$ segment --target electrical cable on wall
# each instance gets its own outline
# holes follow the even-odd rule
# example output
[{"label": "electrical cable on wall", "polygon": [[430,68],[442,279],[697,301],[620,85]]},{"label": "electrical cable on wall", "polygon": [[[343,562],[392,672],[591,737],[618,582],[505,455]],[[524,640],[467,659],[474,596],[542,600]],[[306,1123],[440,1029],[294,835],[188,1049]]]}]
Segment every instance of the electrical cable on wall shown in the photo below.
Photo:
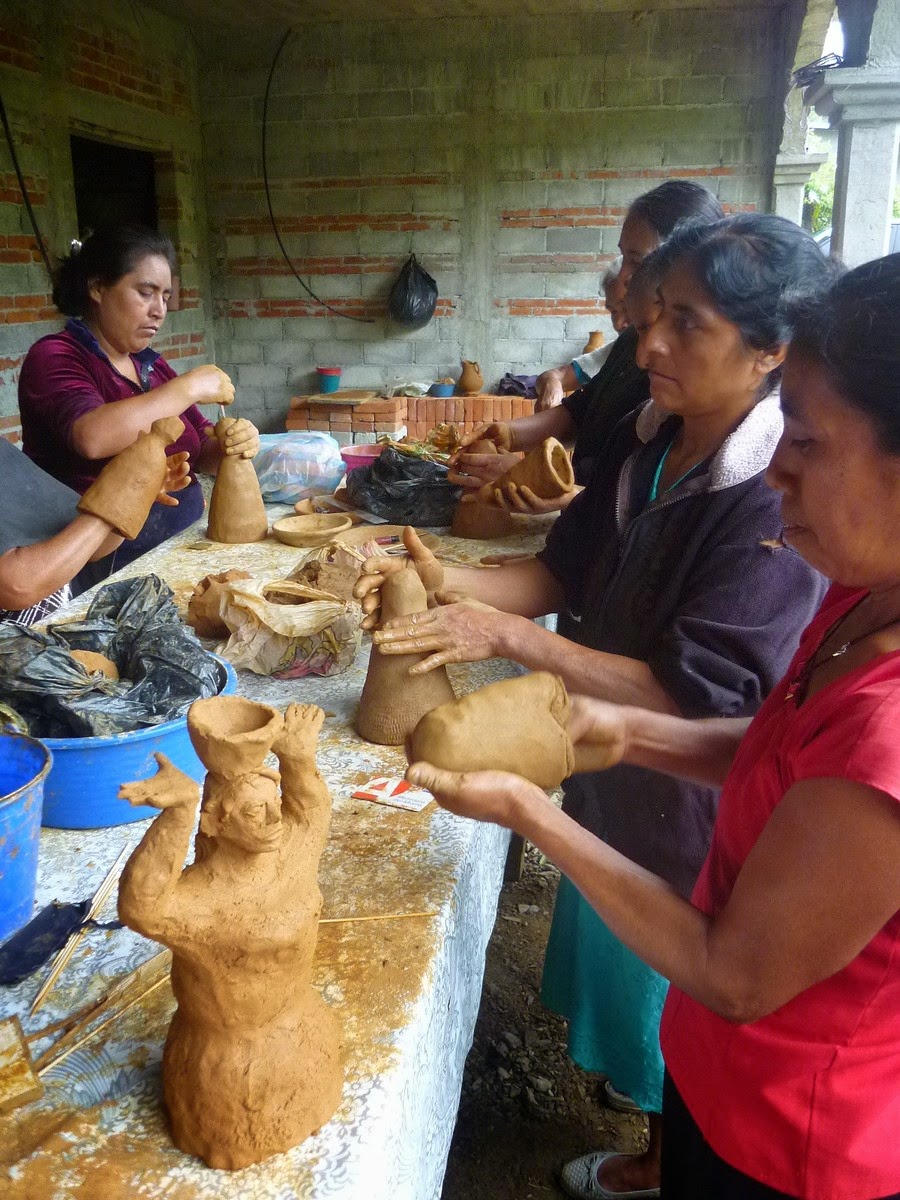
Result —
[{"label": "electrical cable on wall", "polygon": [[2,122],[13,165],[17,178],[20,192],[32,226],[48,275],[52,279],[52,270],[48,253],[35,216],[16,152],[2,96],[0,94],[0,118]]},{"label": "electrical cable on wall", "polygon": [[362,323],[375,323],[373,318],[358,317],[342,312],[318,297],[301,277],[293,263],[283,242],[273,210],[267,166],[267,138],[269,98],[274,75],[279,58],[293,31],[292,27],[287,29],[277,49],[270,67],[264,97],[262,120],[262,172],[269,218],[274,233],[284,259],[295,277],[310,297],[328,311],[341,318]]}]

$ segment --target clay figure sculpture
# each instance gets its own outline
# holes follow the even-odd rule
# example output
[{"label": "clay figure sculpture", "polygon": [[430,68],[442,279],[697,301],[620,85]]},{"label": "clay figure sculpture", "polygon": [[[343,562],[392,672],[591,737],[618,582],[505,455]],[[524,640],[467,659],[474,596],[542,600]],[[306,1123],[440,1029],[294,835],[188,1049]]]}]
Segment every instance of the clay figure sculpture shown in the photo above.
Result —
[{"label": "clay figure sculpture", "polygon": [[70,655],[82,665],[89,674],[99,672],[110,679],[116,680],[120,678],[118,669],[115,663],[106,656],[96,652],[81,650],[73,650]]},{"label": "clay figure sculpture", "polygon": [[604,335],[602,331],[598,330],[589,331],[588,339],[583,348],[582,354],[588,354],[603,346],[604,342]]},{"label": "clay figure sculpture", "polygon": [[225,454],[227,432],[237,419],[223,416],[215,425],[215,435],[222,447],[223,452],[210,501],[207,534],[212,541],[233,544],[248,543],[264,540],[268,534],[268,524],[257,475],[251,460],[240,455]]},{"label": "clay figure sculpture", "polygon": [[461,360],[462,371],[458,383],[458,390],[465,395],[476,395],[482,392],[484,384],[483,378],[478,362],[466,360]]},{"label": "clay figure sculpture", "polygon": [[507,484],[513,484],[517,487],[527,487],[538,497],[548,500],[555,499],[572,491],[575,485],[573,468],[568,454],[561,442],[552,437],[546,439],[520,461],[514,464],[500,478],[485,485],[476,493],[476,498],[485,503],[494,502],[494,492]]},{"label": "clay figure sculpture", "polygon": [[485,503],[473,497],[461,499],[454,510],[451,526],[451,534],[456,537],[480,540],[491,540],[508,536],[516,531],[515,517],[504,509],[494,504]]},{"label": "clay figure sculpture", "polygon": [[221,639],[229,637],[230,631],[219,613],[223,594],[229,582],[253,578],[249,573],[240,569],[231,569],[224,572],[207,575],[195,585],[188,604],[187,622],[199,637]]},{"label": "clay figure sculpture", "polygon": [[154,421],[149,432],[142,433],[135,442],[113,458],[82,496],[77,505],[78,511],[98,517],[125,539],[134,539],[143,527],[151,508],[166,479],[166,449],[184,434],[184,426],[180,417],[173,416]]},{"label": "clay figure sculpture", "polygon": [[568,695],[561,679],[547,672],[537,672],[491,684],[460,699],[436,708],[421,719],[407,742],[406,750],[409,763],[424,761],[451,771],[499,770],[513,772],[546,789],[558,787],[574,770],[575,758],[572,743],[566,728],[570,707]]},{"label": "clay figure sculpture", "polygon": [[[119,889],[119,915],[128,926],[172,948],[172,986],[177,1004],[163,1052],[163,1094],[175,1145],[216,1168],[236,1170],[293,1147],[320,1128],[338,1106],[342,1089],[341,1036],[338,1019],[310,982],[322,900],[316,876],[331,817],[331,798],[316,766],[316,745],[324,714],[314,705],[291,705],[284,715],[264,704],[229,696],[196,701],[188,712],[188,729],[195,749],[207,769],[193,864],[183,869],[197,811],[198,786],[159,753],[157,775],[146,781],[122,785],[120,796],[137,805],[150,804],[162,810],[125,866]],[[261,764],[271,748],[277,756],[281,774]]]},{"label": "clay figure sculpture", "polygon": [[[453,689],[443,665],[421,676],[409,676],[409,669],[425,658],[426,654],[386,655],[373,642],[367,675],[356,718],[356,730],[364,740],[384,745],[402,745],[422,717],[432,709],[454,699]],[[427,607],[426,589],[414,570],[402,570],[387,577],[381,589],[381,626],[391,619],[425,611]]]}]

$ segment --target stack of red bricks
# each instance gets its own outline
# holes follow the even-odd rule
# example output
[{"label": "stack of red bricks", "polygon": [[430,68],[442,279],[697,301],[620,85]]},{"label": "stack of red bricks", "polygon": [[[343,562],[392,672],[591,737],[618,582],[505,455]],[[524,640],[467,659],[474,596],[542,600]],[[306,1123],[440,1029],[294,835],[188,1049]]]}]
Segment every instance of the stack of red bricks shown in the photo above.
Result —
[{"label": "stack of red bricks", "polygon": [[292,399],[286,423],[286,430],[316,430],[330,433],[342,445],[375,440],[382,435],[396,437],[405,434],[417,440],[424,440],[432,429],[440,423],[453,422],[463,432],[471,431],[481,424],[508,420],[533,413],[534,401],[514,396],[482,395],[441,398],[428,396],[384,398],[374,395],[353,404],[335,400],[329,403],[323,396],[297,396]]}]

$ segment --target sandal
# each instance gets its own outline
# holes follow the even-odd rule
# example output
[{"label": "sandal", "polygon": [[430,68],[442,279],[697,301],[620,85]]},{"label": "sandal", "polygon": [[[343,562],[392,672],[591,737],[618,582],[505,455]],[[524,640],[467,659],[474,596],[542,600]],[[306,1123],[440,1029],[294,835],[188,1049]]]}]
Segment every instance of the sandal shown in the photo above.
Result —
[{"label": "sandal", "polygon": [[629,1113],[643,1113],[642,1109],[630,1096],[614,1087],[610,1080],[606,1079],[603,1084],[602,1097],[607,1106],[617,1111]]},{"label": "sandal", "polygon": [[656,1188],[622,1191],[610,1191],[599,1182],[597,1174],[603,1162],[609,1158],[624,1156],[616,1151],[602,1151],[588,1154],[572,1160],[563,1166],[560,1176],[560,1181],[564,1190],[576,1200],[651,1200],[660,1196],[660,1188]]}]

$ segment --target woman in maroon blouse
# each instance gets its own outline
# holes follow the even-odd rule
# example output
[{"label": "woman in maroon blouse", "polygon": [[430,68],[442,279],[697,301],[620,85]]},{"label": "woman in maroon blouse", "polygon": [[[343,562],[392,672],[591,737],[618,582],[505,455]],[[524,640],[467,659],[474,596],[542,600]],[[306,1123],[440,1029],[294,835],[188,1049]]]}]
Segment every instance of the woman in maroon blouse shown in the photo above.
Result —
[{"label": "woman in maroon blouse", "polygon": [[[555,861],[618,937],[672,983],[660,1034],[668,1072],[663,1099],[662,1200],[868,1200],[900,1197],[900,673],[900,288],[900,254],[860,266],[839,280],[799,315],[781,383],[784,430],[768,471],[768,483],[781,493],[783,556],[796,551],[834,583],[784,676],[754,718],[695,720],[576,697],[569,724],[579,770],[604,770],[620,763],[723,786],[710,852],[690,900],[568,818],[538,788],[515,775],[483,772],[457,776],[420,762],[407,775],[457,814],[505,824],[528,838]],[[598,1154],[566,1166],[562,1181],[569,1194],[589,1200],[618,1194],[597,1184]]]},{"label": "woman in maroon blouse", "polygon": [[[119,225],[97,231],[60,265],[54,279],[53,303],[70,318],[63,330],[40,339],[27,354],[18,383],[24,452],[43,470],[82,494],[110,458],[128,446],[159,417],[181,416],[185,433],[167,452],[189,454],[191,484],[181,495],[178,507],[156,509],[138,538],[116,552],[113,569],[119,568],[192,523],[203,513],[203,496],[195,472],[215,473],[222,453],[210,422],[201,413],[197,404],[231,404],[235,391],[228,377],[214,365],[199,366],[179,376],[150,345],[166,318],[176,254],[169,238],[141,226]],[[258,446],[258,432],[248,420],[239,420],[231,429],[226,453],[252,457]]]}]

